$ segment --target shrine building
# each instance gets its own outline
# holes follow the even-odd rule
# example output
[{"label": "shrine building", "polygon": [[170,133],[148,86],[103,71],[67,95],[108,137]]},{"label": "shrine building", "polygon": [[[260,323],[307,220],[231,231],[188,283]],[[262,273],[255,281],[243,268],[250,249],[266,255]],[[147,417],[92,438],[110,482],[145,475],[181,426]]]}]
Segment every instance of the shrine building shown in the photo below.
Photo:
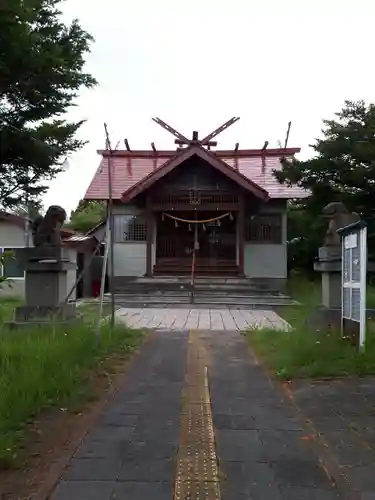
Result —
[{"label": "shrine building", "polygon": [[177,149],[158,151],[152,143],[152,149],[143,151],[131,150],[127,141],[125,150],[100,150],[101,161],[84,197],[87,200],[109,200],[108,168],[111,164],[114,223],[114,273],[115,285],[120,285],[123,278],[147,276],[191,276],[228,277],[248,277],[260,284],[283,290],[287,275],[287,223],[286,210],[288,200],[305,198],[308,194],[300,188],[280,185],[272,171],[281,169],[281,157],[292,158],[301,149],[288,147],[268,150],[266,143],[262,149],[240,149],[238,144],[231,150],[212,149],[217,145],[211,139],[230,125],[230,121],[200,141],[196,131],[190,141],[159,119],[153,119],[176,137]]}]

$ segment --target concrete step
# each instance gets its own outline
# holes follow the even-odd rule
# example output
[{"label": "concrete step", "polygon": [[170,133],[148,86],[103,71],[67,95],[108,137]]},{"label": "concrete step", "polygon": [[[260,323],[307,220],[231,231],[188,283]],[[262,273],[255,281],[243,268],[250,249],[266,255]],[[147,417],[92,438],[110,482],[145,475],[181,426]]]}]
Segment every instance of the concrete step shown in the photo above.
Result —
[{"label": "concrete step", "polygon": [[[244,294],[279,294],[278,290],[273,290],[269,288],[262,288],[250,283],[221,283],[204,282],[200,283],[195,283],[194,288],[195,292],[212,294],[213,293],[237,293],[241,295]],[[190,291],[191,287],[188,282],[170,283],[135,283],[137,282],[115,287],[115,293],[124,294],[132,294],[136,293],[145,294],[152,294],[179,293],[185,291]]]},{"label": "concrete step", "polygon": [[[180,293],[178,294],[159,295],[121,294],[116,294],[115,299],[116,305],[120,305],[123,307],[166,307],[195,305],[211,308],[209,307],[226,308],[226,307],[265,308],[292,305],[296,303],[289,297],[284,295],[235,295],[221,294],[212,295],[195,293],[192,300],[191,293]],[[110,297],[106,296],[106,301],[110,301]]]},{"label": "concrete step", "polygon": [[[190,300],[191,290],[190,278],[178,276],[165,276],[161,277],[141,277],[133,279],[122,279],[116,282],[115,291],[117,296],[121,296],[123,301],[153,302],[158,301],[161,303],[166,302],[171,302],[175,303],[179,301]],[[284,302],[285,298],[278,290],[273,290],[268,287],[261,286],[250,279],[238,277],[234,278],[219,277],[209,278],[204,278],[198,277],[194,283],[194,297],[207,303],[218,301],[222,303],[237,301],[240,303],[249,301],[256,302],[256,297],[262,297],[262,303],[270,302],[272,298],[276,297]]]},{"label": "concrete step", "polygon": [[195,291],[192,295],[190,291],[178,291],[180,292],[155,293],[151,294],[139,293],[115,293],[116,297],[120,300],[163,301],[173,301],[173,302],[194,296],[196,300],[200,300],[212,302],[219,301],[261,301],[263,302],[271,300],[276,300],[281,301],[289,299],[289,297],[281,294],[259,294],[233,293],[211,292],[213,293]]}]

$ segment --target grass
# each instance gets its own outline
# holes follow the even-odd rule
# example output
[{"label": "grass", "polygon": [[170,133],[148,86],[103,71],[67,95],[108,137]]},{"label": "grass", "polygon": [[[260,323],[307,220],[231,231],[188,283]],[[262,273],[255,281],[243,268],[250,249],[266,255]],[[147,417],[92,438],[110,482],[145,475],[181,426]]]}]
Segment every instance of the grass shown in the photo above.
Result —
[{"label": "grass", "polygon": [[100,342],[96,343],[95,332],[98,307],[91,305],[79,310],[83,313],[83,320],[66,327],[58,324],[12,331],[5,326],[4,322],[12,317],[12,312],[17,302],[13,300],[1,300],[0,305],[0,319],[1,323],[0,338],[0,467],[10,467],[17,462],[20,441],[26,424],[30,422],[45,409],[56,407],[68,407],[70,403],[76,403],[77,395],[84,396],[85,392],[89,392],[88,376],[92,370],[99,369],[101,361],[116,353],[127,356],[141,340],[142,333],[117,324],[112,331],[108,323],[101,326]]},{"label": "grass", "polygon": [[[305,377],[317,378],[351,376],[362,376],[375,374],[375,324],[369,323],[367,329],[367,337],[365,351],[361,352],[340,336],[339,332],[334,330],[324,331],[313,330],[309,324],[308,320],[311,316],[315,307],[320,304],[320,282],[311,282],[300,277],[290,280],[289,291],[290,295],[302,304],[285,308],[280,313],[293,327],[292,331],[285,332],[270,330],[255,330],[248,332],[247,336],[256,353],[263,361],[272,374],[281,379],[289,379]],[[375,296],[374,288],[371,288],[368,294],[369,302],[368,307],[372,307],[371,303]]]},{"label": "grass", "polygon": [[367,308],[375,309],[375,287],[373,286],[367,288],[366,296],[367,302]]}]

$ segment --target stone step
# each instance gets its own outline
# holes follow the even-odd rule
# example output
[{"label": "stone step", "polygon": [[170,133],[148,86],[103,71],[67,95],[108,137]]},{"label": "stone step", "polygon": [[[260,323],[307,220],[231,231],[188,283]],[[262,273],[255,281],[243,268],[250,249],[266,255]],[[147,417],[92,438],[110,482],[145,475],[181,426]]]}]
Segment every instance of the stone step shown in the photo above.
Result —
[{"label": "stone step", "polygon": [[[194,283],[194,291],[202,293],[234,293],[242,295],[243,294],[273,294],[277,295],[280,293],[276,290],[273,290],[269,288],[262,288],[253,284],[247,283]],[[132,294],[136,293],[147,294],[152,294],[179,293],[185,291],[190,291],[191,287],[189,283],[164,283],[160,284],[156,283],[132,283],[115,287],[115,293],[126,294]]]},{"label": "stone step", "polygon": [[[236,295],[208,295],[194,294],[193,299],[189,293],[174,295],[162,295],[158,296],[154,295],[141,295],[135,294],[131,295],[125,294],[116,294],[115,299],[116,305],[120,305],[123,307],[161,307],[191,305],[191,304],[209,307],[247,307],[251,308],[256,307],[271,307],[292,305],[296,303],[287,296],[281,295],[278,296],[272,295],[234,296]],[[104,300],[109,301],[110,297],[107,296]]]},{"label": "stone step", "polygon": [[241,304],[222,304],[214,303],[216,304],[192,303],[174,303],[170,304],[162,303],[124,302],[116,303],[116,308],[131,308],[140,309],[149,308],[160,309],[167,308],[188,309],[192,308],[197,309],[241,309],[250,310],[254,309],[261,310],[272,310],[287,307],[293,304],[278,303],[272,304],[267,303]]},{"label": "stone step", "polygon": [[[272,293],[265,291],[259,292],[255,290],[241,290],[235,289],[231,290],[213,289],[200,289],[194,288],[193,293],[198,296],[210,297],[215,296],[242,297],[273,296],[271,297],[283,297],[284,295],[280,293]],[[115,291],[116,295],[127,296],[131,297],[135,295],[149,297],[155,296],[162,297],[184,296],[191,295],[191,288],[182,288],[177,290],[153,290],[149,291],[145,290],[125,290]]]},{"label": "stone step", "polygon": [[[141,277],[134,279],[129,278],[117,279],[115,283],[115,293],[125,295],[157,295],[190,294],[191,286],[189,277],[169,277],[164,276],[162,277]],[[197,277],[194,282],[194,293],[209,295],[223,295],[227,294],[239,296],[268,295],[280,295],[279,291],[269,286],[261,285],[248,278],[234,277],[236,278],[221,277],[207,278]]]}]

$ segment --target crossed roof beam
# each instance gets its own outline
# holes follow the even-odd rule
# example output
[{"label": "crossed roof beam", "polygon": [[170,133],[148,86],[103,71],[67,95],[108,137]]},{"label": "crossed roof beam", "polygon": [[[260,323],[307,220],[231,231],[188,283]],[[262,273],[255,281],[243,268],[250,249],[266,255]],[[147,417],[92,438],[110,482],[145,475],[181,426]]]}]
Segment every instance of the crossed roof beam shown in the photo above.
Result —
[{"label": "crossed roof beam", "polygon": [[[198,139],[198,131],[193,131],[192,139],[189,139],[158,117],[154,117],[152,120],[170,133],[175,137],[175,144],[180,146],[187,145],[187,146],[194,145],[207,146],[208,150],[212,146],[217,146],[217,141],[213,141],[212,139],[221,133],[239,120],[241,117],[233,117],[202,139]],[[279,148],[286,150],[290,133],[291,122],[288,122],[288,126],[284,145],[283,149],[279,140]],[[266,140],[260,152],[264,154],[269,144]],[[124,141],[127,151],[131,151],[128,140],[126,138]],[[151,146],[154,153],[158,153],[154,142],[151,142]],[[237,142],[234,149],[234,153],[237,153],[239,148],[239,143]]]},{"label": "crossed roof beam", "polygon": [[233,117],[229,120],[217,128],[205,137],[199,140],[197,131],[193,131],[192,139],[189,139],[165,122],[159,118],[152,118],[154,122],[155,122],[169,132],[176,138],[174,142],[180,146],[187,145],[189,146],[194,144],[208,147],[217,146],[217,141],[211,140],[214,138],[240,119],[239,117]]}]

